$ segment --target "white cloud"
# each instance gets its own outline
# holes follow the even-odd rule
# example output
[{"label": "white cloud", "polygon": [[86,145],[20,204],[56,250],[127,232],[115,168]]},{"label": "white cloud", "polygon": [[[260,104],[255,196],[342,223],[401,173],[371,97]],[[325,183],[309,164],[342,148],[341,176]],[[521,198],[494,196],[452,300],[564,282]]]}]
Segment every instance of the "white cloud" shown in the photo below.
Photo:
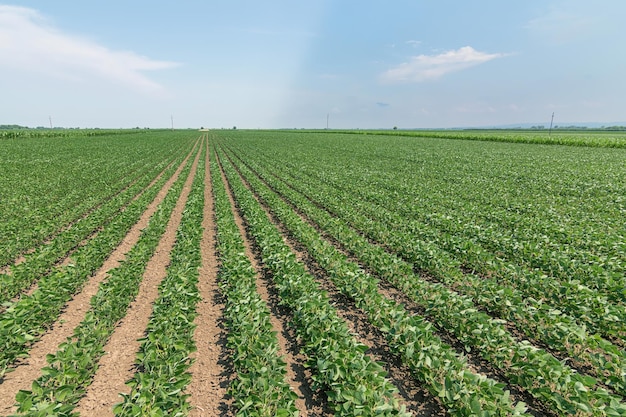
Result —
[{"label": "white cloud", "polygon": [[449,51],[436,55],[419,55],[412,58],[409,62],[401,64],[394,68],[388,70],[381,75],[381,79],[386,82],[419,82],[437,79],[446,74],[466,69],[500,57],[505,56],[505,54],[490,54],[478,51],[469,46],[465,46],[458,49]]},{"label": "white cloud", "polygon": [[415,48],[421,45],[422,43],[422,41],[416,40],[409,40],[405,43]]},{"label": "white cloud", "polygon": [[4,67],[47,75],[52,77],[85,81],[104,80],[149,93],[159,92],[163,88],[142,73],[144,71],[158,70],[176,67],[178,63],[154,60],[128,51],[115,51],[89,40],[65,33],[54,27],[36,10],[23,7],[0,5],[0,55],[11,58],[0,60],[0,68]]}]

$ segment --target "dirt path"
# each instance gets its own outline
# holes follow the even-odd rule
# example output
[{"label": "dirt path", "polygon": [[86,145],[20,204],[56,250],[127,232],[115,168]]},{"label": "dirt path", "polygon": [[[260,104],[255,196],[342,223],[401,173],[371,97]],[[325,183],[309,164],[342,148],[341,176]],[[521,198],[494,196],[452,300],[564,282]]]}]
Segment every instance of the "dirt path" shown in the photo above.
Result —
[{"label": "dirt path", "polygon": [[228,364],[225,360],[225,352],[226,334],[220,325],[225,307],[220,294],[217,283],[218,261],[216,254],[216,235],[215,230],[213,197],[211,183],[211,173],[209,169],[209,159],[208,151],[206,155],[205,188],[204,193],[205,201],[204,216],[202,226],[204,230],[201,245],[201,253],[202,265],[200,270],[198,287],[201,298],[197,306],[198,315],[195,320],[196,327],[194,335],[197,351],[190,356],[195,360],[190,369],[192,378],[187,390],[190,395],[189,401],[193,408],[189,415],[195,417],[215,415],[227,415],[230,404],[227,394],[230,373]]},{"label": "dirt path", "polygon": [[113,416],[112,407],[121,400],[119,393],[130,391],[124,383],[133,376],[133,367],[139,346],[139,339],[144,335],[152,310],[152,304],[158,296],[158,286],[166,274],[166,268],[169,263],[171,250],[175,242],[176,232],[181,220],[181,216],[191,188],[191,184],[195,175],[200,153],[196,149],[197,153],[190,172],[164,234],[158,244],[155,253],[148,263],[136,298],[131,304],[125,318],[121,321],[104,349],[106,353],[99,361],[98,370],[91,385],[87,389],[86,394],[75,409],[82,416]]},{"label": "dirt path", "polygon": [[38,341],[32,347],[27,358],[15,368],[13,372],[6,374],[0,385],[0,416],[14,412],[15,396],[19,390],[29,390],[33,381],[41,375],[41,368],[47,365],[46,355],[54,353],[58,349],[58,345],[72,335],[74,329],[83,319],[90,306],[90,299],[97,291],[100,284],[105,278],[108,271],[116,267],[125,258],[125,254],[135,245],[139,238],[142,229],[146,227],[149,219],[163,200],[167,192],[178,177],[192,153],[190,153],[181,164],[170,179],[165,184],[140,218],[99,270],[88,281],[81,292],[74,297],[65,307],[63,312],[48,332]]}]

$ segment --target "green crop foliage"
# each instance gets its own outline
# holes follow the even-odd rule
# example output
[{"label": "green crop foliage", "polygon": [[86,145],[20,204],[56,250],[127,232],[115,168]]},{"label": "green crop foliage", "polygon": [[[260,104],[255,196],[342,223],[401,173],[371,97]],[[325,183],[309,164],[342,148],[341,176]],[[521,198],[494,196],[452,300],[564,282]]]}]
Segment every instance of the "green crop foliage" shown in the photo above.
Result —
[{"label": "green crop foliage", "polygon": [[307,273],[304,266],[295,259],[295,254],[287,247],[278,231],[249,191],[243,185],[231,165],[222,159],[225,172],[238,204],[262,253],[263,262],[272,273],[283,303],[291,308],[294,316],[294,324],[299,335],[305,342],[304,352],[310,357],[309,366],[316,370],[315,381],[318,388],[323,388],[327,393],[329,402],[334,405],[336,415],[347,416],[360,415],[364,416],[409,415],[393,396],[397,390],[385,377],[385,373],[381,366],[365,355],[366,347],[356,342],[349,332],[346,323],[338,317],[325,294],[319,288],[313,277]]},{"label": "green crop foliage", "polygon": [[54,410],[55,415],[70,416],[76,404],[84,394],[86,386],[90,383],[96,371],[98,359],[104,354],[103,348],[113,331],[118,321],[123,318],[130,304],[137,294],[146,265],[153,254],[165,229],[191,167],[190,160],[151,218],[148,226],[142,231],[138,243],[127,253],[124,263],[108,272],[108,276],[90,302],[91,306],[84,319],[74,331],[74,335],[61,345],[58,351],[47,358],[48,366],[42,370],[43,375],[33,383],[31,391],[21,391],[16,398],[19,404],[18,412],[26,415],[43,416]]},{"label": "green crop foliage", "polygon": [[[364,265],[395,285],[427,310],[427,318],[437,326],[452,331],[467,349],[476,351],[506,373],[509,383],[523,387],[558,414],[622,415],[625,411],[623,397],[626,384],[624,342],[624,274],[626,263],[623,229],[625,182],[624,150],[602,149],[596,145],[563,147],[470,140],[430,137],[426,138],[360,134],[269,132],[228,132],[223,143],[242,170],[253,167],[263,180],[282,194],[301,213],[306,214]],[[537,344],[558,353],[555,357],[530,343],[516,340],[503,325],[509,322]],[[414,271],[426,273],[437,282],[422,281]],[[563,364],[572,358],[573,369]]]},{"label": "green crop foliage", "polygon": [[201,151],[197,169],[189,196],[179,225],[166,276],[159,288],[159,297],[154,303],[153,312],[147,327],[145,337],[141,339],[141,344],[136,363],[138,370],[128,384],[131,388],[130,394],[122,394],[125,400],[114,408],[115,415],[124,416],[171,415],[183,415],[188,413],[190,406],[186,400],[188,396],[184,391],[191,378],[188,369],[191,364],[190,353],[196,350],[196,344],[193,339],[195,311],[196,304],[200,299],[197,286],[200,263],[200,243],[203,230],[198,225],[202,222],[204,203],[204,148],[201,144]]},{"label": "green crop foliage", "polygon": [[[191,149],[212,154],[209,168],[201,158],[168,267],[136,360],[136,370],[123,401],[113,409],[117,415],[187,415],[190,356],[200,341],[193,339],[203,212],[206,168],[211,170],[220,289],[225,305],[223,313],[227,355],[234,371],[228,391],[234,416],[296,416],[296,394],[290,389],[269,309],[257,292],[258,283],[232,210],[240,212],[266,278],[275,291],[306,359],[316,395],[325,395],[330,409],[338,416],[407,416],[395,386],[349,330],[318,283],[326,278],[377,328],[388,350],[450,415],[487,416],[546,414],[557,416],[626,416],[626,135],[620,131],[438,131],[211,131],[199,149],[196,134],[182,131],[2,129],[0,135],[0,379],[27,357],[31,346],[55,323],[64,307],[108,257]],[[75,406],[93,379],[104,346],[138,290],[146,263],[150,259],[190,170],[190,162],[122,264],[110,272],[73,336],[60,345],[30,389],[17,394],[18,415],[75,415]],[[290,238],[316,267],[314,277],[284,241]],[[465,356],[481,362],[490,377],[478,373]],[[382,286],[403,297],[410,308],[387,296]]]}]

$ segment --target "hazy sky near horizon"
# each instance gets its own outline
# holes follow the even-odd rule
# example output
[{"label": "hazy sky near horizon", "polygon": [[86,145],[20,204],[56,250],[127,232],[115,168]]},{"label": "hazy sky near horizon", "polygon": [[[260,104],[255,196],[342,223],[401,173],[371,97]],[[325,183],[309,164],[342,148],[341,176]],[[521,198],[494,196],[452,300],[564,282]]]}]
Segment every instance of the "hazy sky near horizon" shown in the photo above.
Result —
[{"label": "hazy sky near horizon", "polygon": [[0,3],[0,123],[48,127],[50,118],[56,127],[169,127],[173,116],[175,127],[306,128],[330,128],[429,128],[487,126],[522,123],[549,123],[553,112],[557,123],[626,121],[626,56],[621,49],[626,42],[626,3],[622,0],[529,0],[511,3],[498,0],[388,0],[253,1],[153,0],[27,0]]}]

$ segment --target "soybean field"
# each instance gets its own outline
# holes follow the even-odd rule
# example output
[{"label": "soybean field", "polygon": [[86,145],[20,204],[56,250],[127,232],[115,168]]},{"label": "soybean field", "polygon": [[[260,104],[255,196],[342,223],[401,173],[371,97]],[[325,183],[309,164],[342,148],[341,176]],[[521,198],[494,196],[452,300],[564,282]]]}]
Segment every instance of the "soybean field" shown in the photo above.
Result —
[{"label": "soybean field", "polygon": [[0,135],[0,415],[51,416],[626,416],[626,135],[618,133],[485,132],[236,130],[116,131]]}]

